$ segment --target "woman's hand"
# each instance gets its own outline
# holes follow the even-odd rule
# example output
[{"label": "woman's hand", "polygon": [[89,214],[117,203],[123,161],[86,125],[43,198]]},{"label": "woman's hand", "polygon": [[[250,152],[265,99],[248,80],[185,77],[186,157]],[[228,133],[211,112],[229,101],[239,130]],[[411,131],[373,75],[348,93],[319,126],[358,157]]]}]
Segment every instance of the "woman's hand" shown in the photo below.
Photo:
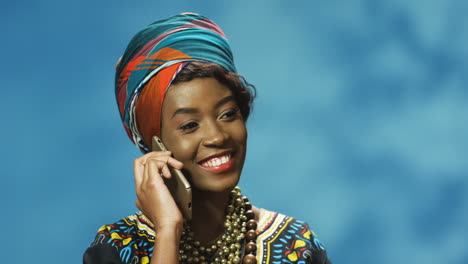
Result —
[{"label": "woman's hand", "polygon": [[134,160],[134,176],[137,196],[136,205],[152,222],[156,224],[158,229],[165,228],[181,230],[183,222],[183,217],[162,177],[169,179],[171,175],[169,168],[171,166],[178,169],[182,169],[183,163],[171,157],[171,152],[168,151],[164,152],[150,152],[141,157]]}]

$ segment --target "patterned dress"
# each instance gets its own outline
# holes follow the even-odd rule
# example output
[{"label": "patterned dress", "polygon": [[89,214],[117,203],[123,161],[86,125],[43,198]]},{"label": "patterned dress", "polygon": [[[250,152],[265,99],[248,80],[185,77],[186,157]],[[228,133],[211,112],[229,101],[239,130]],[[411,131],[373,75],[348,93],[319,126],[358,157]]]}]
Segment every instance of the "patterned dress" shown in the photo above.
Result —
[{"label": "patterned dress", "polygon": [[[325,249],[314,233],[305,222],[277,213],[260,209],[260,213],[257,231],[257,263],[266,264],[294,263],[301,264],[309,263],[318,264],[330,264]],[[138,264],[146,264],[150,262],[154,246],[155,234],[152,223],[140,211],[135,214],[127,217],[113,224],[102,226],[99,230],[94,241],[86,251],[83,257],[84,264]]]}]

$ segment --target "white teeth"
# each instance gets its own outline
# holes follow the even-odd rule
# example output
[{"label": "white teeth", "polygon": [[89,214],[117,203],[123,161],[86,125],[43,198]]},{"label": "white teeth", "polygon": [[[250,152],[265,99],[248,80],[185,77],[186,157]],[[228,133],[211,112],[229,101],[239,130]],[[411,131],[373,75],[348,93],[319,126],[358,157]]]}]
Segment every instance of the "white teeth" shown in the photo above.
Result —
[{"label": "white teeth", "polygon": [[230,160],[231,156],[231,154],[228,154],[221,157],[216,157],[202,163],[201,165],[206,167],[210,167],[219,166],[226,163]]},{"label": "white teeth", "polygon": [[228,160],[229,159],[225,156],[223,156],[222,158],[221,156],[221,161],[223,164],[227,162]]}]

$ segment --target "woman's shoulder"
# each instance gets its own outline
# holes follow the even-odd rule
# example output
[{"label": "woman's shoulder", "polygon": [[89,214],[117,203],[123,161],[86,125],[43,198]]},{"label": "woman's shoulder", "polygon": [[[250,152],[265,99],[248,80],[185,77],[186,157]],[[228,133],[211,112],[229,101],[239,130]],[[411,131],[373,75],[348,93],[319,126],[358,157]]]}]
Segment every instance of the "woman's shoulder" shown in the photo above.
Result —
[{"label": "woman's shoulder", "polygon": [[259,208],[257,232],[258,236],[257,238],[258,252],[262,257],[262,263],[270,263],[271,260],[278,260],[295,263],[296,261],[305,260],[309,263],[329,263],[327,257],[325,248],[309,225],[304,221],[279,213]]},{"label": "woman's shoulder", "polygon": [[[97,236],[102,235],[101,237],[106,237],[111,239],[111,243],[115,243],[120,242],[123,244],[128,244],[132,237],[138,237],[145,238],[149,241],[154,241],[155,236],[154,227],[153,223],[140,211],[121,219],[112,224],[107,224],[100,227],[98,231]],[[94,241],[102,243],[104,241]]]},{"label": "woman's shoulder", "polygon": [[[270,232],[275,229],[278,233],[282,230],[300,230],[298,232],[304,231],[306,236],[309,236],[308,230],[311,236],[317,236],[310,228],[309,224],[306,222],[293,217],[289,216],[276,212],[261,208],[257,208],[259,213],[258,219],[258,223],[257,232],[260,233]],[[289,232],[293,233],[292,231]]]},{"label": "woman's shoulder", "polygon": [[[140,212],[134,214],[121,219],[111,224],[104,225],[99,228],[94,240],[86,251],[83,257],[84,263],[101,263],[102,259],[108,260],[113,259],[117,259],[126,263],[148,263],[151,256],[151,250],[149,250],[154,244],[155,234],[153,230],[154,226],[149,219]],[[120,262],[108,262],[111,263],[122,263]]]}]

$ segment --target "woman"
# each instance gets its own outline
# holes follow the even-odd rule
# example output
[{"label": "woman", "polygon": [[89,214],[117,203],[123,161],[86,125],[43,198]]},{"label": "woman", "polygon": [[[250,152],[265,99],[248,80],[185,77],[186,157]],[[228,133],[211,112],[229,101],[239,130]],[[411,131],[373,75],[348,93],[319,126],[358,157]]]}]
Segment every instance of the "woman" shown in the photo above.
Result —
[{"label": "woman", "polygon": [[[329,263],[325,250],[306,223],[289,217],[252,206],[246,197],[242,197],[237,186],[245,159],[247,132],[245,124],[250,112],[254,88],[236,73],[230,48],[224,34],[217,25],[205,17],[190,12],[152,23],[134,36],[117,66],[116,83],[116,94],[119,110],[127,133],[144,155],[134,161],[134,174],[137,198],[136,204],[140,211],[113,224],[101,227],[94,241],[84,254],[84,263],[286,263]],[[182,170],[192,186],[193,196],[193,215],[191,220],[185,220],[164,182],[163,178],[171,178],[170,167]],[[171,152],[150,151],[153,135],[159,136]]]}]

